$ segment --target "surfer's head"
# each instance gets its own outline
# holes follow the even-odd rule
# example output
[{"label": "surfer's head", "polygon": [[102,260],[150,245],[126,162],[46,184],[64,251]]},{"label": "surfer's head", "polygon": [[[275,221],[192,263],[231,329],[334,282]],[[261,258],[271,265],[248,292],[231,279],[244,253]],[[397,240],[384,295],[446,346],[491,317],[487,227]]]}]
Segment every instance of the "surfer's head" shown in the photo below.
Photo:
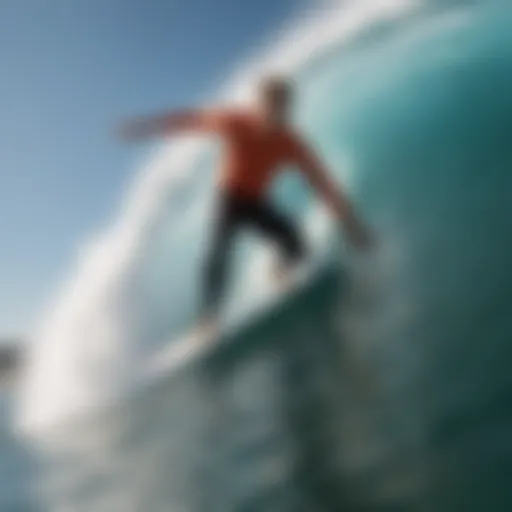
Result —
[{"label": "surfer's head", "polygon": [[259,86],[259,106],[262,114],[266,121],[272,124],[285,124],[288,120],[292,104],[293,86],[291,81],[281,76],[269,76],[262,79]]}]

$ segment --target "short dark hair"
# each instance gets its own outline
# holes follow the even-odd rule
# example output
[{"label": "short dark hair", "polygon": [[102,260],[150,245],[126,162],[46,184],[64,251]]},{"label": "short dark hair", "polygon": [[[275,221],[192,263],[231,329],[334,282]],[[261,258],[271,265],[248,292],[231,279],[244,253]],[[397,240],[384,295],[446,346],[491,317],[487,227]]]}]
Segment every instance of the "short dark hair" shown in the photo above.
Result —
[{"label": "short dark hair", "polygon": [[268,95],[273,96],[275,95],[287,97],[291,97],[293,92],[293,84],[291,80],[283,76],[271,75],[263,78],[260,83],[260,90],[262,94],[266,96]]}]

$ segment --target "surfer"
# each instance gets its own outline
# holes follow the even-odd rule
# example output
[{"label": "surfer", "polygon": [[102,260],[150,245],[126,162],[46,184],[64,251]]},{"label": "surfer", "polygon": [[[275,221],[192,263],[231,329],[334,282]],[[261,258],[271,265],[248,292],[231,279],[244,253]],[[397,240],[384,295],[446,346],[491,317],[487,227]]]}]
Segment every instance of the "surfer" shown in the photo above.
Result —
[{"label": "surfer", "polygon": [[222,295],[233,237],[240,229],[253,228],[280,248],[281,259],[276,274],[276,278],[285,278],[289,273],[307,254],[305,241],[296,223],[282,214],[267,198],[268,187],[282,166],[292,166],[302,171],[303,175],[341,222],[347,239],[351,245],[359,249],[365,249],[370,245],[371,239],[369,232],[344,193],[335,183],[314,151],[291,124],[291,112],[294,90],[291,82],[284,78],[273,76],[262,80],[259,86],[256,105],[250,108],[182,110],[135,120],[122,125],[121,134],[125,140],[139,140],[154,136],[174,135],[185,132],[213,134],[220,137],[224,143],[218,183],[218,215],[205,267],[202,316],[201,326],[214,326],[217,311]]}]

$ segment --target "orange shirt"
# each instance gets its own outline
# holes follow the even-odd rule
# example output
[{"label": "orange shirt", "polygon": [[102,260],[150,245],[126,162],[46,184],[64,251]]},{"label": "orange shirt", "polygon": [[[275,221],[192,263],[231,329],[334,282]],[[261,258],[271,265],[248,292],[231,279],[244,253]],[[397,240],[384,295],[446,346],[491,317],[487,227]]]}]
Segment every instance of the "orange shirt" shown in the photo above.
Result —
[{"label": "orange shirt", "polygon": [[288,165],[299,166],[304,173],[314,172],[319,167],[319,163],[314,155],[298,136],[290,128],[278,128],[274,130],[270,130],[263,125],[255,114],[244,112],[217,112],[211,113],[205,112],[197,115],[189,125],[192,129],[210,131],[220,134],[224,143],[220,173],[220,186],[225,190],[250,198],[259,198],[265,194],[272,180],[282,167]]}]

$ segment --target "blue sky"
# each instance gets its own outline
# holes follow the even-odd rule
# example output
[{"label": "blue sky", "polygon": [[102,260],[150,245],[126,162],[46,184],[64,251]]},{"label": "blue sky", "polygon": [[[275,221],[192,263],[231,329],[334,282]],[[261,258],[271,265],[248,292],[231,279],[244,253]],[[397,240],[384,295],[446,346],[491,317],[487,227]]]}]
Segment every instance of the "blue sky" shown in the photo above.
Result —
[{"label": "blue sky", "polygon": [[300,0],[51,0],[3,0],[0,4],[0,269],[0,336],[29,332],[37,320],[41,309],[68,271],[78,245],[84,238],[101,228],[114,214],[125,186],[143,156],[142,149],[120,145],[110,136],[116,121],[130,115],[167,107],[189,105],[216,89],[233,67],[263,41],[300,7]]}]

